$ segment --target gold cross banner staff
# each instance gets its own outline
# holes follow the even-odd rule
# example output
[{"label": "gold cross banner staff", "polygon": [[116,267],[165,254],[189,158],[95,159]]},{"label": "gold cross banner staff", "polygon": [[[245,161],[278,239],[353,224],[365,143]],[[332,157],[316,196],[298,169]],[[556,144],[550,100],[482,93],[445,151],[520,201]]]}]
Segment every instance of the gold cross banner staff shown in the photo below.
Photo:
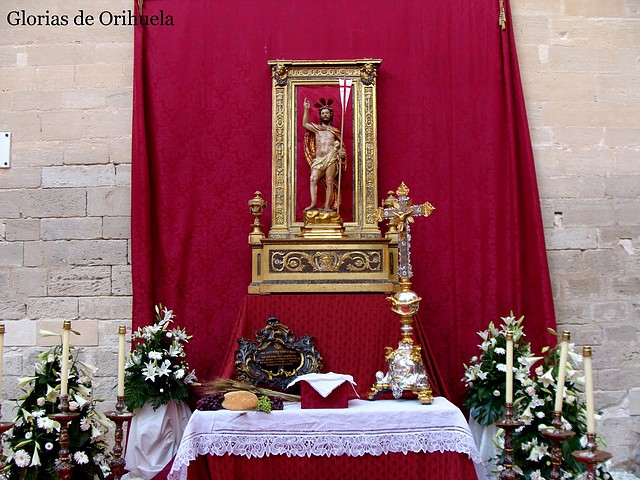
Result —
[{"label": "gold cross banner staff", "polygon": [[378,220],[388,219],[390,227],[394,225],[399,234],[399,257],[398,276],[401,278],[410,278],[413,276],[410,258],[410,245],[411,237],[409,224],[414,222],[414,217],[419,216],[423,216],[427,217],[436,209],[428,202],[414,206],[412,200],[408,197],[409,189],[403,181],[396,191],[397,197],[393,202],[393,206],[385,208],[378,208]]}]

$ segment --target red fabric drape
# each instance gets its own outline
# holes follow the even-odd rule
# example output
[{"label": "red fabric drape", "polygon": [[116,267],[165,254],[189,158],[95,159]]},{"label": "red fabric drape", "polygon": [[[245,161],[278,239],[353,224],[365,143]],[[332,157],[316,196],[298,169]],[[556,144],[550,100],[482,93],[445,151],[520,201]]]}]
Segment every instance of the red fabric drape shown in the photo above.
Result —
[{"label": "red fabric drape", "polygon": [[[255,340],[254,333],[265,327],[267,316],[275,316],[297,336],[312,335],[316,346],[323,359],[323,371],[349,374],[353,376],[360,397],[366,399],[371,386],[375,380],[375,371],[386,371],[384,356],[386,346],[396,347],[400,337],[399,317],[391,311],[385,295],[379,294],[347,294],[293,295],[246,296],[241,307],[231,339],[246,338]],[[414,332],[414,338],[422,346],[423,360],[434,396],[450,396],[430,347],[430,342],[417,327]],[[226,354],[222,374],[224,378],[235,378],[235,352],[239,345],[234,341]]]},{"label": "red fabric drape", "polygon": [[[427,219],[418,219],[413,229],[414,290],[421,295],[421,327],[427,336],[454,402],[460,403],[463,395],[462,364],[478,351],[476,332],[510,311],[526,317],[526,332],[536,348],[551,341],[546,329],[555,323],[532,153],[510,21],[503,32],[498,25],[498,0],[402,1],[372,0],[364,4],[340,0],[326,3],[304,0],[288,4],[271,0],[178,2],[167,0],[144,0],[144,13],[172,15],[174,26],[136,26],[132,183],[132,253],[134,296],[134,328],[152,321],[152,303],[161,302],[176,311],[178,322],[194,334],[187,355],[201,378],[211,378],[219,373],[238,311],[250,280],[250,251],[246,241],[252,219],[246,203],[257,189],[271,199],[271,83],[268,59],[303,59],[382,58],[377,80],[378,110],[379,197],[406,181],[416,202],[430,201],[438,209]],[[396,340],[397,324],[389,324],[390,345]],[[327,312],[326,321],[331,322],[336,312]],[[271,224],[268,211],[262,223]]]},{"label": "red fabric drape", "polygon": [[386,480],[391,477],[404,478],[424,478],[428,479],[449,478],[457,480],[478,480],[472,462],[465,454],[445,451],[430,454],[412,453],[383,454],[375,457],[368,455],[358,457],[321,457],[317,456],[305,457],[287,457],[282,455],[248,459],[240,456],[200,456],[190,463],[188,472],[189,478],[201,480],[229,480],[258,478],[266,476],[273,480],[290,480],[294,478],[309,480],[323,480],[328,478],[345,479],[363,478],[369,480]]}]

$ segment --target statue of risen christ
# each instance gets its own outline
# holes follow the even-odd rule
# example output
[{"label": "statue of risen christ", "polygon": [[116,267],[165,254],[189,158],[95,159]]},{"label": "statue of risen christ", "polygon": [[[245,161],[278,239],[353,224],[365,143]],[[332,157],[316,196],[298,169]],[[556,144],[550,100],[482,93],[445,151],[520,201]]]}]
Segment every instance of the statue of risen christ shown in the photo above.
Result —
[{"label": "statue of risen christ", "polygon": [[[314,124],[309,121],[310,102],[305,97],[302,125],[308,131],[305,135],[305,153],[311,169],[310,182],[310,190],[311,204],[304,210],[311,210],[316,208],[317,198],[317,184],[324,177],[326,184],[326,192],[324,210],[329,211],[335,208],[339,203],[340,192],[337,187],[336,174],[346,156],[341,146],[341,133],[339,129],[333,126],[333,110],[330,106],[332,102],[317,105],[319,109],[320,124]],[[336,191],[334,200],[334,190]]]}]

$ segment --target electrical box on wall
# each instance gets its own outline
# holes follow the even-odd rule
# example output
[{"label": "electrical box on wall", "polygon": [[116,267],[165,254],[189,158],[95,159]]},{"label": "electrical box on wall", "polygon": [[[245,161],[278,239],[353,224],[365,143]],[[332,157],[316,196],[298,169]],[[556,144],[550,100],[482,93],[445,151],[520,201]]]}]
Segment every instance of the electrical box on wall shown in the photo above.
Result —
[{"label": "electrical box on wall", "polygon": [[11,136],[10,132],[0,132],[0,168],[10,168],[10,150]]}]

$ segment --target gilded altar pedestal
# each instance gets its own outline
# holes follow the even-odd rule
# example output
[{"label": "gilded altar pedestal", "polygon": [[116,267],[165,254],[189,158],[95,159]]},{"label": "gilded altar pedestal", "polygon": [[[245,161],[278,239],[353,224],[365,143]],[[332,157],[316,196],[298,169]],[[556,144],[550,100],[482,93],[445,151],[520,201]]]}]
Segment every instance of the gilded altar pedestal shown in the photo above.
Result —
[{"label": "gilded altar pedestal", "polygon": [[252,281],[248,288],[249,294],[290,293],[361,292],[391,293],[397,285],[397,245],[389,238],[366,239],[350,238],[318,238],[276,239],[264,238],[255,238],[250,244],[252,249]]}]

